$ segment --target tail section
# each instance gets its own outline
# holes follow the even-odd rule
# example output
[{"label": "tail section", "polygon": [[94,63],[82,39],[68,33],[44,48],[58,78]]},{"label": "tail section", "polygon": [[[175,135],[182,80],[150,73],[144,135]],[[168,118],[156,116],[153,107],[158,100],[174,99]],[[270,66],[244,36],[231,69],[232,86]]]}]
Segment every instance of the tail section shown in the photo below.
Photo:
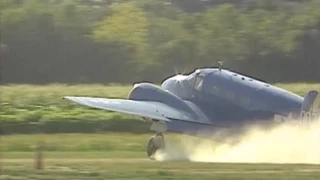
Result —
[{"label": "tail section", "polygon": [[312,121],[318,119],[320,116],[320,96],[318,91],[312,90],[306,94],[301,108],[300,117],[301,121]]}]

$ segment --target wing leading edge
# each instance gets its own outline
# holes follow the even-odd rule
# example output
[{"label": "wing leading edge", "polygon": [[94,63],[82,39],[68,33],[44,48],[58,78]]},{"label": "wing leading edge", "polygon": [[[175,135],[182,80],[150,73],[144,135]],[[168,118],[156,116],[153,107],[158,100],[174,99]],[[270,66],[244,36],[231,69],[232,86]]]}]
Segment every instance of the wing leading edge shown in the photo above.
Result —
[{"label": "wing leading edge", "polygon": [[210,123],[193,119],[187,112],[182,112],[175,109],[165,104],[159,102],[149,101],[138,101],[122,99],[95,98],[91,97],[84,97],[66,96],[63,98],[77,103],[94,108],[107,110],[119,112],[132,115],[163,121],[167,122],[171,122],[172,120],[176,120],[185,121],[204,124],[212,124]]}]

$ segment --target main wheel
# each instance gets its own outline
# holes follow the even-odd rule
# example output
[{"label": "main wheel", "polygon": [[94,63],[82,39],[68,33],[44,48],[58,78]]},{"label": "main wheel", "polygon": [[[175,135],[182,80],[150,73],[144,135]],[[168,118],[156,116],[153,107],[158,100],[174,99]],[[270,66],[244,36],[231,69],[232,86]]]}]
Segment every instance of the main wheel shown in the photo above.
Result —
[{"label": "main wheel", "polygon": [[161,134],[157,134],[153,136],[149,139],[147,146],[147,154],[150,159],[155,159],[154,156],[157,151],[165,148],[165,144],[163,135]]}]

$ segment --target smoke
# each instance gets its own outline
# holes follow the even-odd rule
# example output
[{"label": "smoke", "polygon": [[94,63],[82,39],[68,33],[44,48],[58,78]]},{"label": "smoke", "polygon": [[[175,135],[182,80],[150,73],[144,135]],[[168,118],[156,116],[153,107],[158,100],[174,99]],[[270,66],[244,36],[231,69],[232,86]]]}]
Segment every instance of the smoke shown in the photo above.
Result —
[{"label": "smoke", "polygon": [[215,142],[211,140],[207,140],[185,136],[179,137],[178,142],[169,141],[165,151],[156,152],[155,158],[160,161],[169,160],[184,160],[196,162],[219,162],[242,163],[292,163],[315,164],[320,164],[320,120],[307,124],[282,124],[267,130],[257,126],[250,127],[239,138],[237,142],[232,141],[232,139],[226,139],[222,142]]}]

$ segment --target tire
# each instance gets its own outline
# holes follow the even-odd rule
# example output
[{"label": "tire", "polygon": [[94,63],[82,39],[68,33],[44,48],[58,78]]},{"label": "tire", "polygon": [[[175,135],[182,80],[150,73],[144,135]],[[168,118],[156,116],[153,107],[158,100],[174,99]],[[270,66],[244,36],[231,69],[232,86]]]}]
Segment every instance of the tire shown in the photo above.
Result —
[{"label": "tire", "polygon": [[152,160],[156,159],[154,157],[154,156],[157,151],[161,149],[164,149],[165,147],[164,139],[163,136],[152,136],[149,140],[147,146],[147,156]]}]

